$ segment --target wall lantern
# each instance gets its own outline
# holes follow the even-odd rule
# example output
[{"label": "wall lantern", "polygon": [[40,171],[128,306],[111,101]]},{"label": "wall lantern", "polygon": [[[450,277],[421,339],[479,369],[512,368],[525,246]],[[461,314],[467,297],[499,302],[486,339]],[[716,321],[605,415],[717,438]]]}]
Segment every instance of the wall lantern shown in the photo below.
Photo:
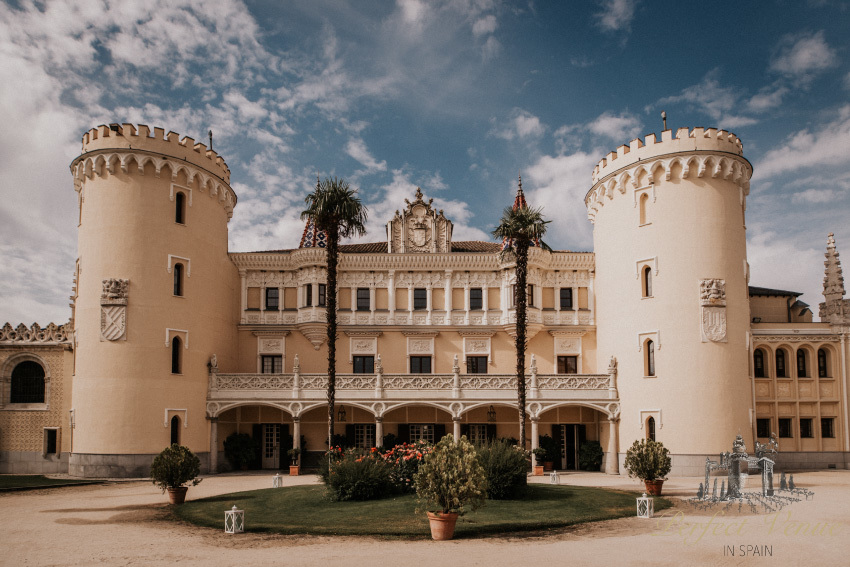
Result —
[{"label": "wall lantern", "polygon": [[244,510],[238,510],[235,504],[230,511],[225,511],[225,532],[231,534],[240,533],[244,532]]},{"label": "wall lantern", "polygon": [[490,405],[488,410],[487,412],[487,416],[488,422],[495,422],[496,420],[496,411],[493,405]]},{"label": "wall lantern", "polygon": [[344,407],[345,406],[340,406],[340,408],[338,412],[338,421],[341,422],[346,422],[346,411]]}]

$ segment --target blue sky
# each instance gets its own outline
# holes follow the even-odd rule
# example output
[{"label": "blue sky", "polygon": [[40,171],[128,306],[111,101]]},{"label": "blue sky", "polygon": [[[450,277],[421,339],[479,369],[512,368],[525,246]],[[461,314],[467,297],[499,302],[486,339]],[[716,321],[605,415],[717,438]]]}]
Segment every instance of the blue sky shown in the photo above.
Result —
[{"label": "blue sky", "polygon": [[755,170],[747,214],[751,284],[802,291],[817,315],[827,233],[834,232],[840,251],[850,249],[850,3],[833,1],[679,2],[621,0],[508,2],[496,0],[278,1],[198,0],[144,1],[73,0],[32,2],[9,0],[0,5],[0,232],[0,258],[5,272],[0,285],[0,320],[29,323],[66,322],[76,248],[76,200],[67,164],[79,153],[81,133],[100,123],[139,122],[203,140],[212,128],[215,149],[226,158],[239,201],[230,225],[230,249],[240,251],[296,247],[303,226],[298,216],[317,174],[342,176],[359,188],[370,213],[368,242],[385,238],[384,224],[419,185],[455,223],[455,240],[484,239],[515,192],[517,172],[521,170],[528,199],[553,221],[548,242],[557,249],[592,250],[592,231],[583,203],[593,165],[607,152],[632,138],[661,130],[660,111],[667,111],[669,127],[717,126],[737,133]]}]

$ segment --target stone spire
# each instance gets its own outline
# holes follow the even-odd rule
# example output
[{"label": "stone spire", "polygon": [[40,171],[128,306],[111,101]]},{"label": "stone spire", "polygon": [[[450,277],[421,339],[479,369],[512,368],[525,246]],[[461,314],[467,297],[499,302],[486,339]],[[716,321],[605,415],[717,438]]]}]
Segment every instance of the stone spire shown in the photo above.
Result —
[{"label": "stone spire", "polygon": [[[521,172],[518,177],[518,188],[512,209],[516,210],[520,208],[528,208],[528,205],[526,201],[522,187]],[[504,250],[513,246],[513,239],[504,238],[503,240],[501,249]],[[539,239],[534,239],[530,246],[539,246]]]},{"label": "stone spire", "polygon": [[[316,226],[313,218],[308,218],[305,224],[305,226],[299,246],[299,248],[310,248],[312,247],[327,248],[327,232],[323,230],[318,230]],[[319,187],[320,181],[317,174],[317,191]]]},{"label": "stone spire", "polygon": [[841,265],[833,234],[831,232],[828,236],[825,264],[824,288],[823,293],[825,301],[820,304],[820,317],[822,321],[837,324],[850,322],[850,300],[844,300],[845,288]]}]

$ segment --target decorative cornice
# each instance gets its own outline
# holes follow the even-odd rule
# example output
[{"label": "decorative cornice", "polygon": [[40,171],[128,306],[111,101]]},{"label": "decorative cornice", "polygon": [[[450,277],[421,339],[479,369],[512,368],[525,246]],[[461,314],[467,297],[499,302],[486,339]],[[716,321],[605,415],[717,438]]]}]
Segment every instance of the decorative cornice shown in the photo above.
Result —
[{"label": "decorative cornice", "polygon": [[253,330],[252,335],[259,338],[276,338],[285,337],[289,335],[291,331],[289,330]]},{"label": "decorative cornice", "polygon": [[475,336],[492,337],[499,331],[495,330],[479,329],[460,329],[455,332],[462,337],[477,337]]},{"label": "decorative cornice", "polygon": [[377,330],[344,330],[343,332],[350,337],[377,337],[383,334],[383,331]]},{"label": "decorative cornice", "polygon": [[42,328],[35,322],[28,328],[22,323],[13,328],[8,321],[0,330],[0,343],[4,344],[27,345],[59,345],[57,344],[70,345],[73,343],[73,327],[70,322],[64,325],[57,326],[53,323],[48,324],[46,327]]},{"label": "decorative cornice", "polygon": [[413,330],[407,329],[402,329],[401,332],[405,337],[435,337],[439,335],[440,331]]}]

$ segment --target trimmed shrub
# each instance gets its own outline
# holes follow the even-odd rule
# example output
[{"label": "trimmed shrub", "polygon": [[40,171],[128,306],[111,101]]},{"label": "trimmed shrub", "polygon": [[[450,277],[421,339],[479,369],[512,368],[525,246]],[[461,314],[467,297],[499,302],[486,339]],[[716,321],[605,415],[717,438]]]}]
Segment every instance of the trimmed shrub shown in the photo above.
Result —
[{"label": "trimmed shrub", "polygon": [[376,499],[385,496],[391,491],[390,472],[390,467],[383,459],[376,457],[374,453],[368,453],[362,450],[350,452],[340,459],[336,461],[332,459],[328,468],[327,459],[323,459],[327,472],[322,479],[327,487],[329,496],[335,501],[366,500]]},{"label": "trimmed shrub", "polygon": [[462,515],[467,508],[474,510],[483,504],[487,494],[487,482],[483,468],[480,463],[474,446],[463,436],[456,443],[453,436],[450,434],[443,437],[425,458],[414,478],[417,495],[421,506],[430,511],[438,511],[444,513],[455,512]]},{"label": "trimmed shrub", "polygon": [[579,466],[581,470],[592,471],[600,471],[603,458],[603,452],[601,444],[597,441],[586,441],[580,446],[579,455]]},{"label": "trimmed shrub", "polygon": [[238,470],[250,466],[256,459],[260,449],[259,441],[254,439],[249,435],[245,433],[233,433],[226,438],[224,442],[224,450],[225,456],[233,468]]},{"label": "trimmed shrub", "polygon": [[657,442],[650,439],[635,440],[631,447],[627,450],[624,465],[630,477],[646,481],[664,479],[671,469],[671,459],[669,455],[669,450],[665,448],[661,442]]},{"label": "trimmed shrub", "polygon": [[382,459],[386,461],[390,468],[390,480],[395,493],[414,493],[415,489],[413,480],[424,458],[433,448],[426,443],[422,441],[413,443],[406,443],[396,446],[380,455]]},{"label": "trimmed shrub", "polygon": [[559,467],[562,455],[561,447],[557,440],[547,434],[545,435],[539,436],[539,442],[538,446],[546,451],[545,461],[554,463],[556,468]]},{"label": "trimmed shrub", "polygon": [[200,474],[200,459],[190,450],[184,446],[173,444],[165,449],[158,455],[154,459],[151,466],[150,475],[152,482],[164,492],[169,488],[176,488],[189,484],[193,487],[202,481],[196,477]]},{"label": "trimmed shrub", "polygon": [[499,440],[484,445],[478,448],[479,460],[484,470],[487,481],[487,490],[488,498],[495,500],[514,499],[522,496],[527,488],[527,479],[528,453],[519,447],[504,440]]}]

